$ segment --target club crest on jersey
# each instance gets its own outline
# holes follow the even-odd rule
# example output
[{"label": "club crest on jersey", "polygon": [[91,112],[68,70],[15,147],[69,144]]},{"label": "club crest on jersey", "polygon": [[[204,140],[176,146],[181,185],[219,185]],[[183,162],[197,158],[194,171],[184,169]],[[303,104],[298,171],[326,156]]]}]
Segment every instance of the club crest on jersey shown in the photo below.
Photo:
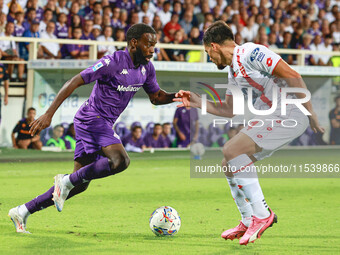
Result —
[{"label": "club crest on jersey", "polygon": [[103,68],[103,64],[104,63],[101,62],[97,63],[94,67],[93,65],[92,69],[94,72],[101,68],[102,66]]},{"label": "club crest on jersey", "polygon": [[252,61],[257,57],[259,50],[259,48],[255,48],[257,49],[254,49],[252,53],[251,52],[250,60]]},{"label": "club crest on jersey", "polygon": [[144,65],[141,70],[141,72],[143,75],[144,76],[146,71]]}]

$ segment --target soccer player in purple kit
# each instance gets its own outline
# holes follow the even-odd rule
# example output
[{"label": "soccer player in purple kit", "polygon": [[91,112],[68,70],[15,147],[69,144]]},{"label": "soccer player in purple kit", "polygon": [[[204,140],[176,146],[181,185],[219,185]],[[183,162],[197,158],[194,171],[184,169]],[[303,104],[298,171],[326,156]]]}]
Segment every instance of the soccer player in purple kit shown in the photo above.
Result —
[{"label": "soccer player in purple kit", "polygon": [[72,174],[56,174],[54,185],[45,193],[24,204],[11,209],[9,215],[15,226],[17,232],[29,233],[26,229],[26,223],[29,215],[48,207],[54,204],[59,212],[63,209],[65,200],[86,190],[91,180],[102,178],[122,172],[129,166],[130,160],[121,142],[120,138],[112,129],[115,122],[136,92],[142,87],[148,95],[152,104],[156,105],[172,103],[175,94],[166,92],[160,88],[157,82],[154,66],[150,61],[154,52],[154,48],[157,41],[155,29],[144,24],[134,24],[127,32],[127,38],[128,46],[125,51],[117,51],[113,54],[105,56],[94,65],[86,69],[65,83],[59,92],[46,113],[31,123],[31,135],[39,134],[41,130],[50,126],[53,115],[65,99],[78,87],[96,81],[90,97],[80,108],[74,118],[74,126],[76,133],[76,148],[74,156],[74,169]]}]

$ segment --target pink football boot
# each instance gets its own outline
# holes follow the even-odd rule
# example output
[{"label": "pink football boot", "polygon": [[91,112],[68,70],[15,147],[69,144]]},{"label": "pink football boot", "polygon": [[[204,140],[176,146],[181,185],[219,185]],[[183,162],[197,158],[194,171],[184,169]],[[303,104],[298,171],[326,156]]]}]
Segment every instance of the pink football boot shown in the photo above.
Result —
[{"label": "pink football boot", "polygon": [[238,239],[244,235],[248,228],[240,220],[240,224],[234,228],[230,229],[229,229],[225,231],[221,234],[221,237],[227,240],[229,239],[231,240]]},{"label": "pink football boot", "polygon": [[252,242],[252,243],[257,239],[259,239],[265,230],[270,227],[275,223],[277,223],[277,217],[269,207],[270,214],[269,218],[261,219],[260,219],[254,216],[252,216],[252,221],[246,232],[243,236],[239,241],[240,245],[246,245],[250,242]]}]

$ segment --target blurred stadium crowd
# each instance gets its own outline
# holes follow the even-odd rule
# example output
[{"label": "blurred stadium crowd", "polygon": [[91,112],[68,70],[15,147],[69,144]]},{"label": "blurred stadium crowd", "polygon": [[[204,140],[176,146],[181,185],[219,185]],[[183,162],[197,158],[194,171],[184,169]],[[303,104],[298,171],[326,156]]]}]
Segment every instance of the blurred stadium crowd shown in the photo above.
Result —
[{"label": "blurred stadium crowd", "polygon": [[[0,0],[0,36],[36,37],[47,38],[67,38],[104,41],[125,41],[125,33],[131,25],[141,22],[151,25],[157,31],[158,41],[166,43],[200,45],[204,30],[216,20],[224,20],[233,30],[237,43],[252,42],[259,43],[271,48],[298,49],[309,49],[319,51],[326,51],[339,50],[340,36],[340,0],[247,0],[243,1],[235,0],[178,0],[174,1],[156,0],[105,0],[101,1],[91,0]],[[42,43],[39,48],[39,58],[59,58],[86,59],[89,55],[89,47],[82,45],[60,45],[56,43]],[[199,52],[179,50],[165,50],[157,48],[154,55],[155,60],[164,60],[198,62],[201,56]],[[3,40],[0,44],[0,48],[4,59],[28,59],[28,43],[21,43],[17,45],[13,42]],[[315,55],[306,55],[306,62],[310,65],[333,65],[328,55]],[[113,46],[98,46],[98,58],[111,53],[118,49]],[[295,64],[296,56],[286,54],[282,56],[289,64]]]},{"label": "blurred stadium crowd", "polygon": [[[186,147],[193,143],[201,143],[207,147],[222,147],[226,142],[234,137],[244,126],[242,125],[230,126],[230,122],[221,128],[211,123],[206,129],[199,121],[197,109],[181,107],[176,110],[172,124],[168,122],[162,124],[158,123],[150,122],[144,127],[141,123],[137,121],[132,123],[129,128],[124,122],[117,122],[114,128],[115,132],[119,136],[127,151],[140,152],[147,148],[163,148]],[[27,117],[19,121],[13,130],[12,135],[12,143],[14,148],[27,149],[29,148],[41,150],[43,146],[51,146],[60,148],[60,150],[75,150],[76,144],[76,134],[73,123],[62,123],[53,127],[52,126],[42,131],[40,135],[32,137],[29,132],[29,124],[35,119],[36,111],[34,108],[29,108],[27,112]],[[340,96],[335,98],[335,107],[329,112],[329,119],[331,123],[330,141],[329,145],[340,145]],[[323,139],[321,132],[316,134],[308,127],[304,134],[292,141],[290,145],[300,146],[323,145],[328,145]]]}]

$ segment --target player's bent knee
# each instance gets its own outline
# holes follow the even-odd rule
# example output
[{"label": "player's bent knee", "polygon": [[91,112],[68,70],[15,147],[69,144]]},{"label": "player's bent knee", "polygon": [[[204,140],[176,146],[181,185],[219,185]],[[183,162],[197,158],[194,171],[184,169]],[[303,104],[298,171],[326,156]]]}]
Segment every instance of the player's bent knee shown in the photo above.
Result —
[{"label": "player's bent knee", "polygon": [[111,171],[114,173],[118,173],[123,171],[128,168],[128,167],[130,163],[130,158],[126,155],[122,155],[120,154],[113,158],[110,158],[111,165],[110,163]]},{"label": "player's bent knee", "polygon": [[223,150],[222,150],[224,157],[227,162],[234,158],[238,156],[236,151],[234,147],[233,149],[232,146],[231,146],[227,143],[223,146]]}]

